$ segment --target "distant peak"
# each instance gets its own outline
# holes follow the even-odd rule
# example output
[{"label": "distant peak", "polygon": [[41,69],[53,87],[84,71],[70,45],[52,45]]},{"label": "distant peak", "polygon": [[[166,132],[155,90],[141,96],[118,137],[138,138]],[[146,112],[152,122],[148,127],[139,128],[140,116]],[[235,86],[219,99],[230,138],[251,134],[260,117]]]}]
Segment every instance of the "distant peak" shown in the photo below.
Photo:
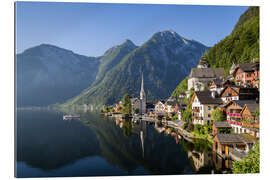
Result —
[{"label": "distant peak", "polygon": [[123,43],[122,45],[129,45],[136,46],[130,39],[126,39]]}]

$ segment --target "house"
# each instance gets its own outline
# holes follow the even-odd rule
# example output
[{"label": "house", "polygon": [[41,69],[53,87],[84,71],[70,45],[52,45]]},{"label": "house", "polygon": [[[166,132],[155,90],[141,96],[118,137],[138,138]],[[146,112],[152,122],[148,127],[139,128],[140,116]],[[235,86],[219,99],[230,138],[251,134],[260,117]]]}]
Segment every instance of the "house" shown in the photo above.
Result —
[{"label": "house", "polygon": [[165,101],[163,100],[158,101],[155,105],[155,113],[165,113],[166,111]]},{"label": "house", "polygon": [[225,158],[231,156],[235,151],[240,152],[244,155],[250,150],[255,142],[239,134],[217,134],[213,139],[213,146],[212,148],[214,152]]},{"label": "house", "polygon": [[180,92],[178,97],[180,101],[184,99],[185,99],[186,95],[186,93],[184,92]]},{"label": "house", "polygon": [[228,79],[224,78],[217,78],[213,79],[211,82],[210,80],[209,86],[209,90],[211,91],[215,91],[219,94],[221,94],[222,90],[226,87],[230,85],[231,83]]},{"label": "house", "polygon": [[187,105],[187,103],[179,103],[178,114],[178,120],[182,120],[182,112],[186,109]]},{"label": "house", "polygon": [[217,97],[216,92],[212,92],[208,90],[206,91],[195,91],[193,95],[190,103],[192,107],[192,114],[193,124],[210,125],[210,124],[212,120],[211,115],[214,109],[215,109],[219,106],[218,105],[222,104],[222,100],[221,99]]},{"label": "house", "polygon": [[155,105],[154,104],[156,103],[148,102],[146,104],[146,108],[147,112],[154,112],[155,110]]},{"label": "house", "polygon": [[227,117],[227,121],[232,127],[235,133],[239,134],[242,133],[246,133],[246,129],[243,127],[241,126],[243,125],[242,121],[242,117],[241,112],[246,104],[256,104],[256,101],[254,100],[233,100],[225,105],[225,110]]},{"label": "house", "polygon": [[239,86],[226,86],[228,87],[224,88],[220,95],[221,99],[226,103],[231,101],[234,100],[254,100],[259,99],[259,92],[257,88],[246,88]]},{"label": "house", "polygon": [[134,112],[139,111],[140,105],[140,99],[138,98],[131,98],[132,112],[132,113],[136,113]]},{"label": "house", "polygon": [[197,66],[197,68],[192,68],[191,72],[188,79],[188,91],[190,91],[193,87],[195,91],[202,90],[206,89],[205,88],[205,86],[209,85],[210,81],[211,81],[217,78],[225,78],[225,73],[224,68],[208,68],[208,64],[205,58],[201,58]]},{"label": "house", "polygon": [[246,128],[246,133],[247,133],[253,136],[258,138],[259,136],[259,128],[260,122],[259,124],[259,119],[256,115],[256,111],[257,113],[259,110],[259,104],[255,103],[257,104],[245,104],[245,105],[241,112],[242,120],[242,126],[245,130]]},{"label": "house", "polygon": [[167,113],[169,113],[174,114],[178,112],[178,104],[176,100],[167,100],[165,104],[165,109]]},{"label": "house", "polygon": [[222,121],[220,122],[213,122],[212,129],[212,135],[215,136],[216,134],[229,133],[230,133],[231,129],[232,129],[231,125],[227,122],[226,121]]},{"label": "house", "polygon": [[234,79],[235,79],[236,85],[246,87],[258,86],[259,85],[255,83],[255,81],[259,82],[260,75],[259,64],[260,63],[241,63],[239,64],[238,64],[233,73]]}]

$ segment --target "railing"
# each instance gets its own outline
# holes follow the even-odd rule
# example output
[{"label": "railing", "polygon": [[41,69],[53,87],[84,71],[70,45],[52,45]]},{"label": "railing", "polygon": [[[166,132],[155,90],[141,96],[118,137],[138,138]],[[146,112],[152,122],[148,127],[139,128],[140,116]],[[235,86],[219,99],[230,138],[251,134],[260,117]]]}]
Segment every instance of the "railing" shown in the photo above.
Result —
[{"label": "railing", "polygon": [[241,114],[239,113],[232,113],[229,112],[225,113],[229,116],[234,117],[240,117],[241,119]]},{"label": "railing", "polygon": [[198,108],[194,108],[193,107],[192,112],[200,112],[200,109]]},{"label": "railing", "polygon": [[196,116],[192,116],[192,119],[201,120],[203,120],[203,117]]},{"label": "railing", "polygon": [[242,123],[240,122],[233,121],[229,120],[226,121],[230,124],[242,126]]}]

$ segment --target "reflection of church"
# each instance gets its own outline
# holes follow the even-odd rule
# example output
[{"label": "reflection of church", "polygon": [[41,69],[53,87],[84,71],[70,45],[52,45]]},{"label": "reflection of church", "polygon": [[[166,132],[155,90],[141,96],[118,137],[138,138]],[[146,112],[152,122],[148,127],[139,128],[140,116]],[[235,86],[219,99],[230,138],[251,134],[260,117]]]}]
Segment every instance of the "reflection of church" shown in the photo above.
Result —
[{"label": "reflection of church", "polygon": [[146,121],[141,120],[140,119],[139,124],[133,124],[132,131],[132,133],[137,134],[140,138],[140,143],[142,144],[140,144],[142,151],[142,157],[144,157],[145,149],[145,140],[147,133]]}]

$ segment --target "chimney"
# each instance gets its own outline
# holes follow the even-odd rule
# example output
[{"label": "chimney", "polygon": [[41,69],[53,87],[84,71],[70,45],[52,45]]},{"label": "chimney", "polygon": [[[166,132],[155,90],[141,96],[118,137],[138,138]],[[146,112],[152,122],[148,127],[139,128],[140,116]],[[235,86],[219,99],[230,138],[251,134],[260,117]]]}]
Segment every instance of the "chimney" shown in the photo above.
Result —
[{"label": "chimney", "polygon": [[216,91],[211,91],[211,94],[212,98],[216,98]]}]

